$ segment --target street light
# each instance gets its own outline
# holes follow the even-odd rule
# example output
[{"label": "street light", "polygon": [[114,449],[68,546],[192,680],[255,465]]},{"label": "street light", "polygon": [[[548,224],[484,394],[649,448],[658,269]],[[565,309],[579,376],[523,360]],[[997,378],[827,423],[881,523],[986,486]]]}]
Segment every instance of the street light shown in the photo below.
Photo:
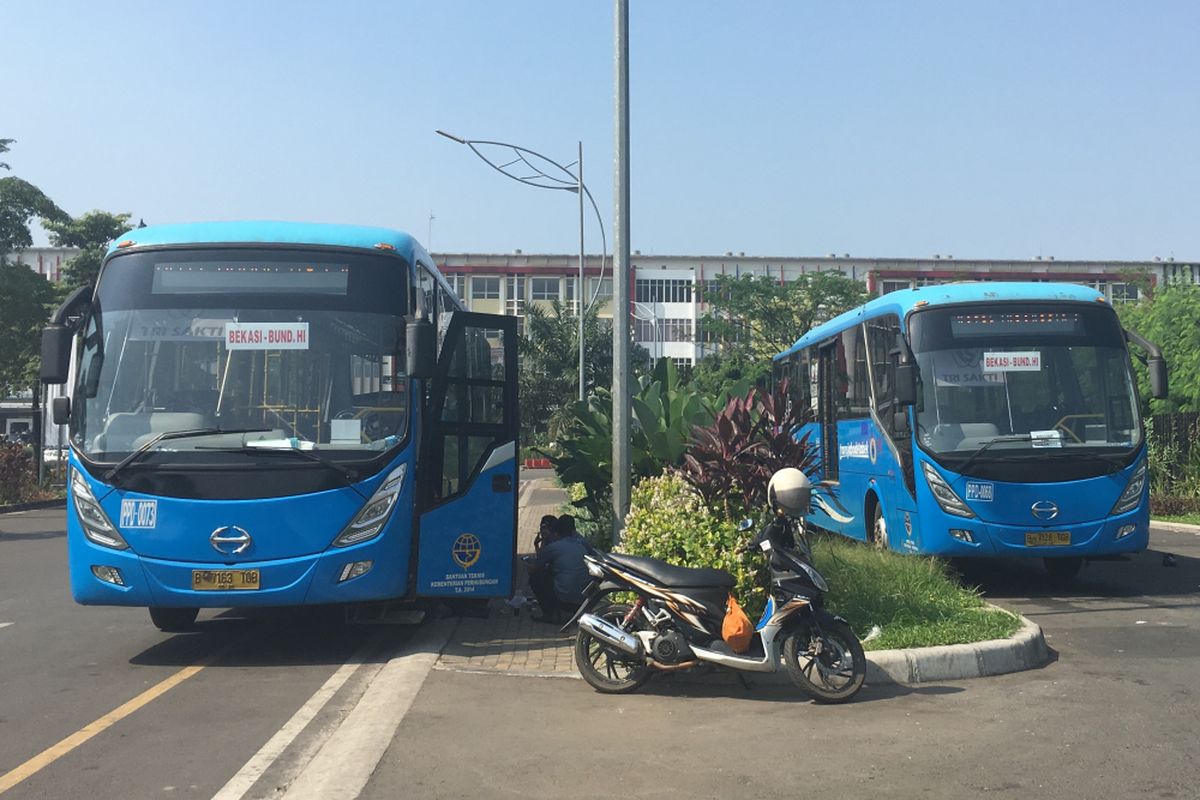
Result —
[{"label": "street light", "polygon": [[[534,187],[572,192],[579,196],[579,284],[576,292],[579,320],[578,338],[579,350],[579,400],[585,400],[585,371],[584,318],[599,296],[607,257],[607,243],[601,215],[593,197],[583,181],[583,158],[582,143],[578,142],[578,159],[570,165],[564,166],[538,152],[512,144],[497,141],[464,139],[437,129],[436,134],[468,147],[485,163],[510,178]],[[600,277],[595,292],[585,306],[583,301],[586,294],[585,274],[584,199],[585,194],[593,209],[602,238],[602,256]],[[499,163],[500,157],[493,161],[481,149],[495,148],[509,160]],[[577,165],[577,173],[573,175],[568,167]]]}]

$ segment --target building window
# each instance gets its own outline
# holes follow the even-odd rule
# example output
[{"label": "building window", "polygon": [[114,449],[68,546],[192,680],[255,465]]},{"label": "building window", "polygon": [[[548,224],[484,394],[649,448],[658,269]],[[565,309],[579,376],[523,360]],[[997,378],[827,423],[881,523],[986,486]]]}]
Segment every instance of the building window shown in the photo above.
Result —
[{"label": "building window", "polygon": [[538,301],[547,301],[560,299],[560,279],[556,278],[532,278],[530,282],[531,300]]},{"label": "building window", "polygon": [[690,279],[637,279],[635,290],[635,299],[639,302],[665,303],[672,302],[692,302],[693,284]]},{"label": "building window", "polygon": [[911,282],[907,280],[886,279],[881,281],[880,286],[880,295],[885,295],[892,292],[903,290],[911,288]]},{"label": "building window", "polygon": [[1132,283],[1126,283],[1114,282],[1109,285],[1111,295],[1111,299],[1114,304],[1136,302],[1139,298],[1139,289],[1137,285]]},{"label": "building window", "polygon": [[479,300],[500,299],[500,277],[473,277],[471,280],[471,291],[473,300]]},{"label": "building window", "polygon": [[466,286],[467,278],[463,275],[446,275],[447,281],[453,290],[459,300],[465,301],[466,295]]},{"label": "building window", "polygon": [[635,333],[637,340],[648,342],[693,342],[693,320],[687,318],[647,319],[635,318]]},{"label": "building window", "polygon": [[508,277],[506,281],[505,310],[506,315],[522,317],[524,313],[526,300],[526,279],[522,277]]},{"label": "building window", "polygon": [[[598,303],[612,300],[613,294],[613,282],[611,278],[590,278],[588,281],[588,295],[584,300],[589,301],[596,295]],[[599,292],[597,296],[597,287],[599,287]]]},{"label": "building window", "polygon": [[578,278],[564,278],[565,288],[565,296],[567,308],[574,314],[579,314],[578,304],[576,300],[576,290],[578,283]]}]

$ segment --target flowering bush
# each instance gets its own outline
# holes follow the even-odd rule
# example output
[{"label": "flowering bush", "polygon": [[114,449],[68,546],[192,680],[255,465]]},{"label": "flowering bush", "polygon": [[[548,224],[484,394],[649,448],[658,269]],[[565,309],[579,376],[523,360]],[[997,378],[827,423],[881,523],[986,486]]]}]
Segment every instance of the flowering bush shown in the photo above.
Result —
[{"label": "flowering bush", "polygon": [[750,533],[736,530],[736,523],[710,511],[700,494],[677,474],[669,473],[639,481],[632,490],[630,511],[626,519],[625,533],[620,550],[629,554],[655,557],[675,565],[695,568],[708,567],[726,570],[738,578],[734,594],[749,616],[754,619],[761,613],[766,601],[766,563],[759,553],[742,555],[737,552]]}]

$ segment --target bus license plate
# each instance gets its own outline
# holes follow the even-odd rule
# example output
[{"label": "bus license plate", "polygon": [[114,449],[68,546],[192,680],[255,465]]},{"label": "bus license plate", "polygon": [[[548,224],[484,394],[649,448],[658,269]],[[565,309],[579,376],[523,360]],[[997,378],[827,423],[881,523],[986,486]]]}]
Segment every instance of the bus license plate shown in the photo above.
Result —
[{"label": "bus license plate", "polygon": [[203,591],[254,590],[260,589],[260,572],[257,568],[249,570],[192,570],[192,590]]},{"label": "bus license plate", "polygon": [[1070,533],[1066,531],[1059,532],[1027,532],[1025,535],[1025,543],[1027,547],[1050,546],[1068,546],[1071,544],[1070,537]]}]

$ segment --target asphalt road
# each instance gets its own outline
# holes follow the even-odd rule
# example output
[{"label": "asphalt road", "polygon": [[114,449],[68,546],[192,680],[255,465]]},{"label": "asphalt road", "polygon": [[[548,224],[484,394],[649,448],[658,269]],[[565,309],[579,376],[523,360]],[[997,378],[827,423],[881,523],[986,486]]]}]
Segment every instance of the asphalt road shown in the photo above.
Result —
[{"label": "asphalt road", "polygon": [[[313,745],[351,709],[375,670],[403,644],[408,627],[331,625],[318,614],[282,611],[247,616],[234,611],[202,612],[197,632],[172,636],[156,630],[144,609],[76,606],[69,595],[62,509],[0,515],[0,798],[90,798],[213,797],[348,660],[365,662],[348,676],[291,744],[243,794],[248,797],[268,797],[305,763]],[[53,746],[111,721],[109,726],[46,765],[28,763]],[[4,792],[6,774],[23,764],[31,775]],[[113,712],[141,695],[145,703],[117,720]]]},{"label": "asphalt road", "polygon": [[[1125,561],[1092,563],[1069,590],[1052,584],[1035,561],[963,567],[994,601],[1019,610],[1043,626],[1055,659],[1043,669],[1003,676],[914,687],[867,686],[850,706],[815,706],[782,689],[744,687],[732,678],[705,684],[679,676],[650,683],[640,694],[616,697],[597,694],[581,681],[432,672],[362,797],[374,800],[403,796],[459,798],[759,797],[920,798],[1004,797],[1031,798],[1200,798],[1200,536],[1155,532],[1151,550]],[[1165,552],[1175,553],[1176,567],[1162,566]]]},{"label": "asphalt road", "polygon": [[[1040,670],[999,677],[908,688],[868,686],[850,706],[824,707],[805,702],[784,688],[746,687],[731,677],[705,683],[681,676],[657,680],[633,697],[598,696],[580,680],[520,678],[435,671],[430,673],[362,794],[367,798],[423,797],[800,796],[952,798],[991,795],[1058,798],[1200,798],[1199,746],[1200,536],[1154,533],[1151,551],[1122,562],[1092,563],[1069,590],[1053,585],[1035,564],[964,565],[964,573],[998,603],[1021,611],[1043,626],[1056,660]],[[144,610],[76,607],[67,591],[62,510],[0,516],[0,798],[277,797],[365,692],[382,663],[405,644],[408,628],[327,625],[319,616],[282,612],[252,616],[206,612],[196,633],[169,636],[153,629]],[[28,776],[6,790],[15,768]],[[1174,553],[1176,566],[1162,566],[1166,551]]]}]

